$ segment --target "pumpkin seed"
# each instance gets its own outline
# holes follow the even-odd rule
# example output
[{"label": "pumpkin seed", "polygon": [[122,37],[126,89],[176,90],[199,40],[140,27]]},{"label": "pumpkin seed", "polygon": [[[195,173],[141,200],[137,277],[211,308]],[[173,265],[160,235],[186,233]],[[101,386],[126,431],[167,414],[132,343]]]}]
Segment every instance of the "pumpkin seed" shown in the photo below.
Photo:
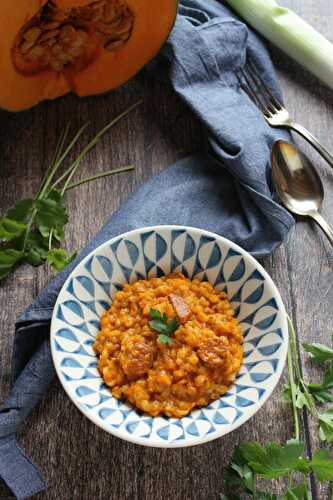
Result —
[{"label": "pumpkin seed", "polygon": [[59,28],[61,23],[58,21],[50,21],[52,22],[48,22],[44,24],[43,25],[43,29],[46,30],[54,30]]},{"label": "pumpkin seed", "polygon": [[28,53],[30,49],[34,46],[34,42],[26,40],[25,41],[21,43],[20,48],[21,53],[24,55]]},{"label": "pumpkin seed", "polygon": [[104,45],[104,48],[108,51],[112,51],[116,50],[121,46],[124,44],[122,40],[115,40],[117,41],[112,40],[108,42]]},{"label": "pumpkin seed", "polygon": [[125,33],[128,33],[132,28],[132,19],[128,18],[123,18],[122,23],[115,30],[117,34],[122,35]]},{"label": "pumpkin seed", "polygon": [[29,29],[23,34],[23,38],[28,41],[31,42],[35,43],[42,32],[43,31],[39,28],[37,27],[33,27]]},{"label": "pumpkin seed", "polygon": [[46,41],[51,38],[57,37],[59,35],[60,31],[59,29],[54,29],[56,30],[45,31],[40,37],[39,41],[42,42]]},{"label": "pumpkin seed", "polygon": [[40,45],[35,45],[29,52],[29,58],[36,59],[40,58],[44,53],[44,48]]}]

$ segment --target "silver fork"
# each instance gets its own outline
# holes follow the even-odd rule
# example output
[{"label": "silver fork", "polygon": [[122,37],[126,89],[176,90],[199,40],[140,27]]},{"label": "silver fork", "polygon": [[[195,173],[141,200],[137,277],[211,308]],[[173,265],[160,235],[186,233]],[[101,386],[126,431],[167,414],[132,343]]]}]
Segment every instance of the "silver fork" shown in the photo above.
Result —
[{"label": "silver fork", "polygon": [[273,127],[282,127],[296,131],[308,141],[330,165],[333,169],[333,156],[306,128],[292,120],[288,111],[283,106],[274,96],[260,76],[259,72],[252,61],[248,61],[245,68],[238,68],[235,72],[241,87],[261,111],[269,125]]}]

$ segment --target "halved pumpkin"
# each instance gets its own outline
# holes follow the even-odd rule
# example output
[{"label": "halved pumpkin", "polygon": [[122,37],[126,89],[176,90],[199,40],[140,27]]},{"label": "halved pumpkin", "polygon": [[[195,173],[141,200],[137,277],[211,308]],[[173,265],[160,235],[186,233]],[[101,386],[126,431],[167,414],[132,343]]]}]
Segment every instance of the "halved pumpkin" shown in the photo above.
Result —
[{"label": "halved pumpkin", "polygon": [[116,88],[134,76],[158,51],[165,41],[172,28],[177,12],[177,0],[14,0],[0,0],[0,107],[13,111],[27,109],[45,99],[52,99],[73,91],[80,96],[102,93]]}]

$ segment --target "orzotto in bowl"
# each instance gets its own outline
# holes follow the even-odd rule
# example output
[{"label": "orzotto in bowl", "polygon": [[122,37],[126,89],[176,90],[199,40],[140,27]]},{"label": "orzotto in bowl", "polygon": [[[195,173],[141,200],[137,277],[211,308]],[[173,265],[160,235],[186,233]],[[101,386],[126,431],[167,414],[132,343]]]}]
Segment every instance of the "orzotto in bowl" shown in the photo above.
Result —
[{"label": "orzotto in bowl", "polygon": [[[83,260],[70,275],[60,293],[54,310],[51,328],[51,342],[53,358],[57,373],[66,392],[83,414],[106,431],[118,437],[138,444],[159,447],[181,447],[203,443],[220,437],[237,428],[255,414],[268,398],[278,382],[286,359],[288,339],[286,313],[279,293],[271,279],[259,263],[245,251],[230,241],[218,235],[194,228],[175,226],[157,226],[133,231],[119,236],[100,246]],[[159,417],[152,418],[137,411],[127,404],[114,398],[103,381],[96,367],[96,358],[92,345],[99,328],[99,318],[110,305],[112,297],[123,284],[144,278],[163,275],[179,270],[189,277],[207,280],[219,289],[226,291],[243,329],[245,340],[244,348],[245,354],[244,362],[234,384],[219,400],[180,419]]]}]

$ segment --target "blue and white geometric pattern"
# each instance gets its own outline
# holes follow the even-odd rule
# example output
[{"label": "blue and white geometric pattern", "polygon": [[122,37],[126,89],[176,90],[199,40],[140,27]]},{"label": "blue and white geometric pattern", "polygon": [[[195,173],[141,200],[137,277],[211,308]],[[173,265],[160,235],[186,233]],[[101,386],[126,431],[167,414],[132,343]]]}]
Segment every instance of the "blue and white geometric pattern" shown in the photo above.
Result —
[{"label": "blue and white geometric pattern", "polygon": [[[286,315],[280,295],[272,281],[260,264],[246,252],[232,242],[212,233],[197,229],[174,226],[157,226],[133,231],[115,238],[99,247],[83,260],[72,273],[61,290],[54,310],[51,328],[51,342],[53,358],[58,375],[68,395],[84,414],[103,429],[123,439],[143,445],[161,447],[180,447],[198,444],[215,439],[233,430],[254,415],[271,394],[279,379],[285,362],[288,342]],[[164,275],[179,270],[188,277],[207,280],[219,289],[225,291],[234,307],[244,333],[244,362],[234,384],[225,395],[205,408],[192,411],[190,415],[180,419],[161,417],[152,418],[137,411],[127,404],[115,399],[103,381],[97,369],[96,357],[92,345],[99,328],[100,315],[110,306],[113,295],[126,283],[148,277]]]}]

